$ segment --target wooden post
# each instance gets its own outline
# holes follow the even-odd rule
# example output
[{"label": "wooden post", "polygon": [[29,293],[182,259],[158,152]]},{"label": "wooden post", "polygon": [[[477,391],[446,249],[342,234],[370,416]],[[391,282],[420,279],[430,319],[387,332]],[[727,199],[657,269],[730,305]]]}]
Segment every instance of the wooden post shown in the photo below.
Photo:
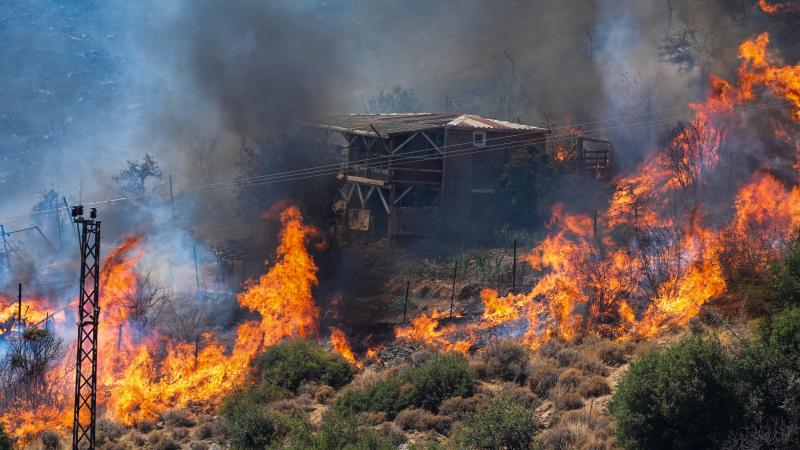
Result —
[{"label": "wooden post", "polygon": [[457,273],[458,261],[456,260],[454,264],[452,283],[451,292],[450,307],[449,316],[451,319],[453,315],[454,297],[455,289],[456,277]]},{"label": "wooden post", "polygon": [[403,318],[402,323],[406,323],[407,308],[407,304],[410,285],[410,281],[407,280],[407,283],[405,293],[404,303],[403,314]]},{"label": "wooden post", "polygon": [[21,334],[22,326],[22,285],[20,282],[18,285],[18,328]]},{"label": "wooden post", "polygon": [[516,275],[517,269],[516,271],[517,261],[517,241],[516,238],[513,242],[513,252],[512,275],[512,294],[516,295]]},{"label": "wooden post", "polygon": [[194,368],[196,371],[198,363],[199,346],[200,336],[196,335],[195,345],[194,358]]}]

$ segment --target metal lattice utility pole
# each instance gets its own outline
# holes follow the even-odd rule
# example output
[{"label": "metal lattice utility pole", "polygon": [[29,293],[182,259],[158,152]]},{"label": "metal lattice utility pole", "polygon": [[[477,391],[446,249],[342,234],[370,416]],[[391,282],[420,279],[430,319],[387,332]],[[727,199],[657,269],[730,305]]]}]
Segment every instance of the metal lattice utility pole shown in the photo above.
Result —
[{"label": "metal lattice utility pole", "polygon": [[72,216],[80,231],[81,268],[78,313],[78,330],[74,413],[73,430],[73,450],[95,450],[96,394],[97,368],[97,346],[99,306],[100,226],[101,222],[96,220],[96,209],[91,209],[89,218],[83,218],[83,206],[72,207]]}]

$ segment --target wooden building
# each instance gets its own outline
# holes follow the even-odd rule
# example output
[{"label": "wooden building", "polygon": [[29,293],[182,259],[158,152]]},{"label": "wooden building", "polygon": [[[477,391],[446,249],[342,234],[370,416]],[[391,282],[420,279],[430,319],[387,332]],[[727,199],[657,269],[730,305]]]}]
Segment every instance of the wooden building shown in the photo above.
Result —
[{"label": "wooden building", "polygon": [[443,234],[450,235],[477,230],[506,222],[511,206],[511,197],[502,188],[502,170],[514,151],[546,151],[550,129],[470,115],[447,113],[405,113],[400,114],[350,114],[322,118],[309,125],[319,139],[336,148],[342,158],[339,176],[344,182],[336,208],[341,211],[346,229],[391,237]]}]

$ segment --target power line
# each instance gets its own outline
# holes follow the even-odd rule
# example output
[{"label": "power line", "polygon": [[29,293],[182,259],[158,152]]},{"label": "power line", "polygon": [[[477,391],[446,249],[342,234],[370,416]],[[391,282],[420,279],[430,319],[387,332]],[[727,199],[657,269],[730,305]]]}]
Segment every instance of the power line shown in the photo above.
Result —
[{"label": "power line", "polygon": [[[390,161],[394,164],[404,164],[494,151],[505,150],[538,143],[569,141],[574,139],[575,135],[569,134],[552,137],[538,138],[510,143],[503,143],[492,146],[473,148],[471,142],[438,147],[444,150],[449,147],[469,147],[461,150],[443,151],[443,155],[411,156],[420,153],[427,153],[438,148],[431,147],[403,153],[396,158],[386,155],[339,163],[334,163],[306,168],[229,180],[190,187],[181,194],[202,194],[236,187],[242,188],[282,182],[296,181],[321,176],[332,175],[351,164],[366,163],[374,161]],[[680,115],[595,129],[581,132],[583,136],[591,136],[603,131],[636,127],[655,124],[680,119]],[[127,200],[138,200],[152,197],[163,192],[155,192],[137,197],[122,197],[85,203],[86,206],[112,205]],[[45,216],[68,209],[66,206],[1,217],[0,221],[40,215]],[[789,101],[776,101],[741,107],[736,107],[721,112],[739,112],[789,104]],[[598,124],[616,119],[606,119],[597,121],[566,125],[552,129],[573,129],[584,124]],[[534,133],[541,134],[542,128],[526,132],[516,133],[515,136]],[[659,111],[626,116],[623,117],[640,117],[652,115]],[[505,137],[499,137],[486,140],[499,140]],[[678,108],[668,108],[660,111],[674,110]]]}]

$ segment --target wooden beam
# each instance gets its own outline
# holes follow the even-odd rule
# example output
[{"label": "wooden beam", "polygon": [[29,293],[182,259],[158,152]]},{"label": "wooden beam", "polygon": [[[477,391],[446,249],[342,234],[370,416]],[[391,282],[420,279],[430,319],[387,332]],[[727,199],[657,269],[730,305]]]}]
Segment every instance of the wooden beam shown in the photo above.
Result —
[{"label": "wooden beam", "polygon": [[400,150],[415,137],[419,134],[419,132],[415,132],[398,146],[393,149],[392,154],[396,153]]},{"label": "wooden beam", "polygon": [[364,201],[365,203],[369,201],[369,199],[375,190],[377,188],[374,186],[370,186],[365,197],[364,196]]},{"label": "wooden beam", "polygon": [[390,208],[382,192],[382,188],[377,188],[378,194],[381,201],[388,215],[390,212]]},{"label": "wooden beam", "polygon": [[364,197],[361,191],[360,185],[359,184],[355,184],[357,193],[361,203],[362,209],[366,209]]},{"label": "wooden beam", "polygon": [[373,179],[351,175],[347,175],[346,181],[361,184],[380,186],[384,186],[386,183],[386,181]]},{"label": "wooden beam", "polygon": [[443,152],[441,148],[428,136],[426,132],[422,131],[424,132],[420,132],[420,133],[436,150],[440,155],[443,155]]},{"label": "wooden beam", "polygon": [[400,195],[396,197],[393,203],[393,205],[395,205],[399,204],[403,197],[407,194],[412,190],[412,187],[406,187],[406,188]]}]

